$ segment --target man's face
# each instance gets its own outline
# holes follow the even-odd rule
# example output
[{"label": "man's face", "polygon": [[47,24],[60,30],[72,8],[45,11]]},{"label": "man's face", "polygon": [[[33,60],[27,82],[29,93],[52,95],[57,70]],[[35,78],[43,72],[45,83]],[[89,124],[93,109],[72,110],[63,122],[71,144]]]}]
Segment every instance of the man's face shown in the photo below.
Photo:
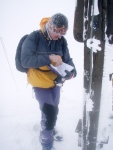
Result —
[{"label": "man's face", "polygon": [[66,34],[67,30],[64,26],[63,26],[59,28],[58,28],[54,25],[50,26],[49,26],[48,30],[49,30],[50,37],[54,40],[58,40],[59,39],[64,35]]}]

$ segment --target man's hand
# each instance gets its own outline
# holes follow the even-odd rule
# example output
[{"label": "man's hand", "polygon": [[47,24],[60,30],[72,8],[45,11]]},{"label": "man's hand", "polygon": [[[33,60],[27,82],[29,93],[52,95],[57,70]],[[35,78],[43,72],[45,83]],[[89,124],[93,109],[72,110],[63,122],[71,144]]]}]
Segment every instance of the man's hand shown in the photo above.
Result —
[{"label": "man's hand", "polygon": [[76,77],[77,73],[75,68],[74,70],[73,70],[70,72],[66,70],[65,71],[67,75],[64,77],[66,81],[67,80],[68,80],[74,77]]},{"label": "man's hand", "polygon": [[49,55],[49,58],[51,62],[54,66],[58,66],[62,64],[62,60],[61,56],[57,55]]}]

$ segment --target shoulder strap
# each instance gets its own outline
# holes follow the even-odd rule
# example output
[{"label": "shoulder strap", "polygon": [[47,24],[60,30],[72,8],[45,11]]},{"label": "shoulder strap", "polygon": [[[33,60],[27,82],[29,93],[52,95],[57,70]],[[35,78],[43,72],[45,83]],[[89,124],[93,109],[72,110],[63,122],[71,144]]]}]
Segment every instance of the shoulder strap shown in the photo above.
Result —
[{"label": "shoulder strap", "polygon": [[40,38],[39,30],[35,30],[37,31],[34,31],[36,36],[36,39],[39,40]]},{"label": "shoulder strap", "polygon": [[35,40],[36,46],[36,50],[38,50],[39,40],[40,42],[40,37],[39,30],[35,30],[37,31],[34,31],[35,35]]}]

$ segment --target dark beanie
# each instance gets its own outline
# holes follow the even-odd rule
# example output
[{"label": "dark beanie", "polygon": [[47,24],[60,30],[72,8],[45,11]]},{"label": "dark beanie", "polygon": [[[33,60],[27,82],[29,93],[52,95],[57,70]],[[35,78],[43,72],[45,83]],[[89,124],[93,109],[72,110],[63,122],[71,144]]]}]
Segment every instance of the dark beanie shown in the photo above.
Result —
[{"label": "dark beanie", "polygon": [[68,28],[68,20],[66,16],[60,13],[57,13],[53,15],[50,19],[54,25],[58,28],[63,27],[61,26],[65,26],[65,28]]}]

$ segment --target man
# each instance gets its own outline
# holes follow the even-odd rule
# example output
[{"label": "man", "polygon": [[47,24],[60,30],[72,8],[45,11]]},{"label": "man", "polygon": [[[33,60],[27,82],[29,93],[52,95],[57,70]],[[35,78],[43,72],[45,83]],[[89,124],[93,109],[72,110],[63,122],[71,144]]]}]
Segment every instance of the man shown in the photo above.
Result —
[{"label": "man", "polygon": [[[36,98],[39,103],[40,109],[42,114],[41,121],[40,142],[41,140],[42,148],[44,150],[52,150],[53,148],[54,136],[55,132],[55,128],[58,112],[58,108],[60,96],[60,87],[56,84],[60,82],[63,83],[62,78],[61,78],[53,72],[50,70],[49,65],[52,64],[56,66],[57,66],[61,65],[63,61],[64,62],[74,67],[74,70],[71,72],[66,71],[67,75],[64,77],[66,81],[67,80],[71,78],[76,76],[76,70],[72,60],[70,57],[69,51],[67,45],[66,39],[63,37],[66,33],[68,29],[68,21],[67,17],[60,13],[57,13],[50,18],[46,18],[42,19],[40,24],[41,28],[40,32],[39,30],[40,40],[39,38],[37,43],[36,41],[36,37],[34,32],[29,35],[25,41],[22,46],[22,52],[21,59],[23,67],[28,68],[27,77],[28,77],[28,81],[33,87],[36,97]],[[57,140],[61,140],[61,137],[57,136]],[[36,77],[36,80],[33,79]]]}]

